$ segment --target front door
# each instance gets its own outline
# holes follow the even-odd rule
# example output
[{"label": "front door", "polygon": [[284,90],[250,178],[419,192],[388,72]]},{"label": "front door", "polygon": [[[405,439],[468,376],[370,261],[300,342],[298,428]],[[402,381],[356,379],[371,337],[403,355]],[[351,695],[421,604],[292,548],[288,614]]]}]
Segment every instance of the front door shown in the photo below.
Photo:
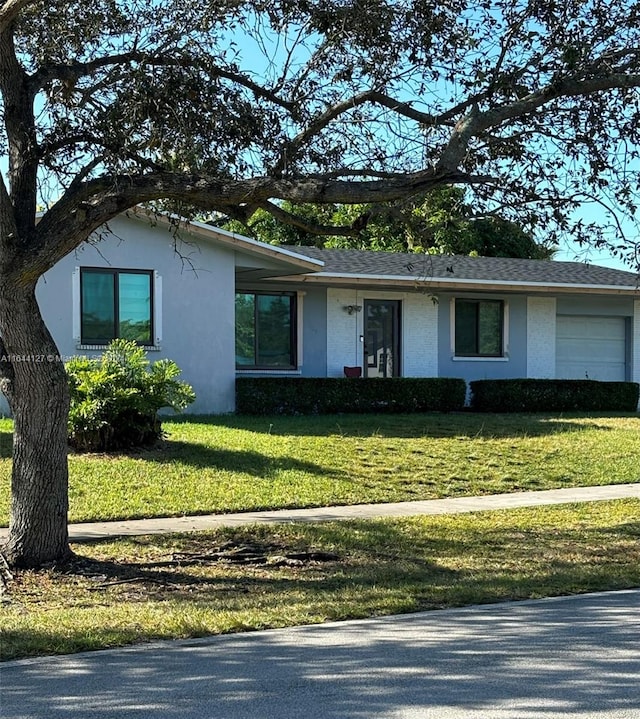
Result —
[{"label": "front door", "polygon": [[400,301],[394,300],[366,300],[364,304],[364,359],[365,377],[389,377],[400,376]]}]

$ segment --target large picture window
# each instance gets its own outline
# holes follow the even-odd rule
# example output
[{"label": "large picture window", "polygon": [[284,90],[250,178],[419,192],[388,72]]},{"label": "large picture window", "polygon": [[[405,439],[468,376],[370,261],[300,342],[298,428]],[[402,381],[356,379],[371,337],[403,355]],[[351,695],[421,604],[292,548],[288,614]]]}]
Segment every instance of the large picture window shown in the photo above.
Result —
[{"label": "large picture window", "polygon": [[455,356],[466,357],[502,357],[504,344],[504,302],[500,300],[489,300],[455,299]]},{"label": "large picture window", "polygon": [[116,338],[131,340],[144,345],[153,345],[153,282],[152,271],[140,270],[116,270],[101,268],[82,268],[80,272],[81,328],[81,343],[86,344],[106,344]]},{"label": "large picture window", "polygon": [[236,364],[238,368],[272,369],[277,368],[296,368],[296,293],[273,293],[239,292],[236,296],[235,306],[236,314],[235,320],[236,328]]}]

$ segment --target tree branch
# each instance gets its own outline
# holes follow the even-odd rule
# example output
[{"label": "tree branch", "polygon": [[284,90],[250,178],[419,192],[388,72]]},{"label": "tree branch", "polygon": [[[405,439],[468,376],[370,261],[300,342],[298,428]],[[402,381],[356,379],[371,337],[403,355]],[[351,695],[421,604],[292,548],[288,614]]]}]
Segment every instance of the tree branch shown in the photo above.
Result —
[{"label": "tree branch", "polygon": [[42,274],[80,244],[87,236],[101,225],[133,206],[161,199],[178,200],[206,210],[216,210],[221,212],[251,204],[262,206],[274,199],[285,199],[295,204],[312,203],[323,204],[344,203],[351,204],[388,202],[428,191],[438,186],[460,182],[466,176],[462,173],[438,173],[430,169],[389,179],[357,182],[331,179],[322,176],[292,180],[263,177],[237,181],[203,176],[174,173],[150,173],[138,176],[107,176],[71,186],[59,200],[43,216],[36,229],[36,235],[28,253],[30,267]]},{"label": "tree branch", "polygon": [[276,220],[315,236],[325,236],[332,235],[350,237],[356,237],[359,233],[361,229],[352,225],[344,226],[336,226],[324,225],[312,222],[293,213],[286,211],[279,206],[271,202],[264,202],[258,206],[273,216]]},{"label": "tree branch", "polygon": [[33,0],[4,0],[0,8],[0,33],[4,32],[17,18],[21,10],[33,2]]},{"label": "tree branch", "polygon": [[6,134],[8,153],[9,196],[13,207],[13,218],[20,232],[24,234],[35,225],[36,195],[36,184],[38,168],[37,151],[37,141],[33,108],[33,96],[28,89],[28,78],[17,58],[14,45],[13,28],[7,27],[0,35],[0,90],[3,100],[3,117]]},{"label": "tree branch", "polygon": [[73,86],[83,77],[93,76],[101,70],[120,66],[137,64],[152,67],[196,68],[206,73],[211,79],[218,78],[229,80],[251,91],[256,97],[260,97],[288,110],[292,109],[293,103],[282,99],[273,91],[260,85],[241,73],[206,63],[190,56],[178,57],[154,54],[136,50],[128,52],[100,57],[88,62],[81,63],[61,64],[45,66],[31,76],[30,83],[35,92],[46,88],[51,82],[58,80]]},{"label": "tree branch", "polygon": [[442,120],[441,116],[436,116],[416,110],[409,104],[395,99],[376,90],[370,90],[354,96],[345,101],[333,105],[320,114],[301,132],[285,146],[273,169],[274,175],[279,176],[286,172],[288,164],[294,161],[297,153],[302,146],[316,136],[334,120],[347,112],[368,103],[376,104],[387,108],[400,115],[426,125],[440,124]]},{"label": "tree branch", "polygon": [[471,137],[479,137],[490,128],[500,126],[506,121],[524,117],[557,99],[589,95],[608,90],[640,87],[640,75],[618,73],[584,79],[574,77],[560,78],[537,92],[532,93],[514,102],[481,112],[476,105],[456,124],[448,144],[443,151],[437,167],[443,172],[459,166],[465,156]]}]

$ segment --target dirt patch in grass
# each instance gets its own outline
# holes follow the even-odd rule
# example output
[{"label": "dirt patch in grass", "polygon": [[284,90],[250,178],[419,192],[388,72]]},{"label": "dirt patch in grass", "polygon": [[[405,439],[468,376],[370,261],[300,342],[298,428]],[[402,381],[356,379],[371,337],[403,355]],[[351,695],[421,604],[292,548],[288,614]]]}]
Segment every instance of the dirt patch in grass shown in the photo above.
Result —
[{"label": "dirt patch in grass", "polygon": [[281,567],[300,568],[324,562],[339,562],[339,554],[315,549],[293,549],[281,541],[244,541],[240,538],[218,542],[192,535],[187,541],[188,550],[176,551],[166,558],[143,562],[121,561],[106,561],[84,556],[77,556],[65,565],[55,567],[55,571],[59,576],[96,583],[87,587],[89,591],[107,590],[136,584],[149,593],[159,589],[170,592],[181,591],[191,591],[195,588],[207,585],[207,576],[196,572],[186,572],[184,568],[229,567],[243,567],[247,568],[264,567],[271,569]]},{"label": "dirt patch in grass", "polygon": [[640,586],[640,500],[622,500],[462,515],[296,525],[264,525],[185,535],[149,536],[74,546],[78,556],[69,565],[16,573],[0,606],[1,646],[3,659],[104,648],[165,638],[181,638],[465,605]]}]

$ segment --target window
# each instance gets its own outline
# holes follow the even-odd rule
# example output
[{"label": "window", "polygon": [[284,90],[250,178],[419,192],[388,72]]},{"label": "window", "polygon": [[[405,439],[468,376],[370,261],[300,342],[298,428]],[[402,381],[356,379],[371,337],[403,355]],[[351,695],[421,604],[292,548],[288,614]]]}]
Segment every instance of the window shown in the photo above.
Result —
[{"label": "window", "polygon": [[273,293],[239,292],[236,296],[235,306],[236,338],[236,364],[238,368],[290,369],[296,367],[296,293]]},{"label": "window", "polygon": [[101,268],[81,268],[80,273],[80,335],[82,344],[106,344],[116,338],[132,340],[144,345],[153,345],[153,272],[145,270],[116,270]]},{"label": "window", "polygon": [[468,357],[503,357],[504,311],[504,302],[500,300],[477,300],[455,299],[455,356]]}]

